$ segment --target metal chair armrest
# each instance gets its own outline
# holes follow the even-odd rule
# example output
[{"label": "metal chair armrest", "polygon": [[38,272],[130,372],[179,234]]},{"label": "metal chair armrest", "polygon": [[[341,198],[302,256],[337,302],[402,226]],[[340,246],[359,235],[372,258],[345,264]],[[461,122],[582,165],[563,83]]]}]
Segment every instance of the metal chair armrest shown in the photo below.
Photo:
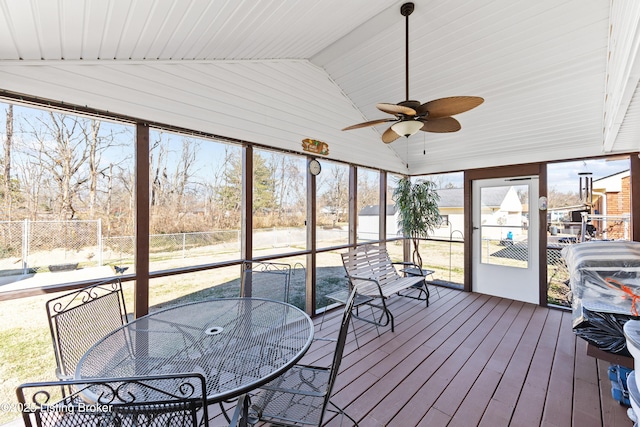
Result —
[{"label": "metal chair armrest", "polygon": [[414,268],[419,272],[421,276],[424,276],[422,269],[420,269],[418,265],[413,262],[392,262],[393,265],[400,265],[406,267],[402,270],[405,270],[409,268]]},{"label": "metal chair armrest", "polygon": [[378,281],[376,278],[361,276],[349,275],[345,276],[350,279],[361,280],[365,281],[369,281],[378,283]]},{"label": "metal chair armrest", "polygon": [[61,372],[59,367],[56,367],[55,372],[56,378],[60,380],[73,380],[74,378],[74,376],[70,375],[66,375]]},{"label": "metal chair armrest", "polygon": [[[379,280],[375,278],[361,276],[347,275],[347,277],[350,281],[355,280],[372,282],[376,284],[380,298],[384,298],[384,295]],[[367,294],[359,292],[356,285],[354,284],[355,289],[356,287],[356,293],[360,295],[364,295],[371,296],[371,294]]]}]

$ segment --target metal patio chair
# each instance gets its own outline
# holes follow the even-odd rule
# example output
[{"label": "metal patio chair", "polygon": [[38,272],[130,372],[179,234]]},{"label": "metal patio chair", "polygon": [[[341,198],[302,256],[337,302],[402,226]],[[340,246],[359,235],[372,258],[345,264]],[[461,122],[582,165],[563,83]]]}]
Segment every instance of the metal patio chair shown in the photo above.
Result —
[{"label": "metal patio chair", "polygon": [[69,379],[73,378],[77,363],[87,350],[96,342],[112,331],[126,323],[126,309],[120,278],[114,278],[66,294],[47,301],[46,306],[47,313],[57,366],[55,375],[60,379]]},{"label": "metal patio chair", "polygon": [[288,302],[289,296],[289,289],[291,273],[291,266],[285,263],[244,261],[242,267],[241,292],[241,296],[247,296],[270,299],[279,301]]},{"label": "metal patio chair", "polygon": [[[264,298],[288,303],[291,274],[291,266],[285,263],[250,261],[244,261],[242,265],[241,287],[240,296],[243,297]],[[222,413],[226,420],[231,423],[232,421],[229,415],[230,408],[224,406],[230,404],[235,405],[238,399],[234,399],[219,402]]]},{"label": "metal patio chair", "polygon": [[[145,426],[153,427],[204,426],[208,419],[205,380],[201,374],[184,373],[186,374],[104,379],[70,380],[21,384],[16,390],[25,426],[51,427],[72,427],[89,426],[112,427]],[[72,390],[64,396],[60,394],[61,383],[65,389]]]},{"label": "metal patio chair", "polygon": [[356,293],[352,292],[347,300],[343,313],[340,330],[337,338],[331,366],[327,367],[304,365],[296,365],[279,377],[257,390],[255,395],[251,397],[251,403],[249,417],[254,422],[262,421],[269,422],[279,425],[292,426],[306,425],[321,426],[327,411],[336,413],[347,417],[355,426],[359,424],[342,409],[330,401],[330,397],[340,366],[345,345]]}]

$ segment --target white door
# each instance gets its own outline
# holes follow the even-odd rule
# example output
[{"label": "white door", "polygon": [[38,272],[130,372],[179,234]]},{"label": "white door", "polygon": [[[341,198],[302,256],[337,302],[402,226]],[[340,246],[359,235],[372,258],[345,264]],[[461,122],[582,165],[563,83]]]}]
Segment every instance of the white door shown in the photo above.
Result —
[{"label": "white door", "polygon": [[472,186],[473,245],[472,286],[473,291],[532,303],[539,304],[539,262],[538,251],[539,245],[538,230],[539,224],[538,211],[538,177],[518,177],[480,180],[474,180]]}]

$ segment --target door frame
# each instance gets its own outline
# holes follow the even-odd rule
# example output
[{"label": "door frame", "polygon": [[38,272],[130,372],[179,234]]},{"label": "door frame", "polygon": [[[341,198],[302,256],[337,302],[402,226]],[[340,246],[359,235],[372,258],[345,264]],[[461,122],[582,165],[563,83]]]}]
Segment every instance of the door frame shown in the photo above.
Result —
[{"label": "door frame", "polygon": [[[472,233],[473,229],[472,200],[472,181],[484,179],[517,177],[522,176],[538,176],[539,184],[539,197],[547,197],[547,171],[546,164],[539,163],[481,169],[469,170],[464,172],[464,232],[465,236],[464,243],[464,291],[471,292],[473,288],[473,244]],[[537,211],[539,216],[539,231],[538,235],[539,243],[538,251],[539,263],[539,306],[547,307],[547,218],[546,211],[535,209],[538,201],[530,201],[534,206],[529,209],[531,215]]]}]

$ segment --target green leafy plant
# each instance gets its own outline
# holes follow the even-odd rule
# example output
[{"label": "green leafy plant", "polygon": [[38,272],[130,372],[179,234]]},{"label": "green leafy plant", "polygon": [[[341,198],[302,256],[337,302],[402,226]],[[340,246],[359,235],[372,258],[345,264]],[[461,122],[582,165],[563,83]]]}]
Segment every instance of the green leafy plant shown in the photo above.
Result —
[{"label": "green leafy plant", "polygon": [[422,258],[419,252],[419,247],[420,239],[426,238],[441,222],[438,205],[440,198],[432,181],[419,180],[413,183],[407,178],[401,178],[393,193],[393,197],[399,212],[398,226],[401,233],[406,237],[410,238],[413,244],[412,261],[422,269]]}]

